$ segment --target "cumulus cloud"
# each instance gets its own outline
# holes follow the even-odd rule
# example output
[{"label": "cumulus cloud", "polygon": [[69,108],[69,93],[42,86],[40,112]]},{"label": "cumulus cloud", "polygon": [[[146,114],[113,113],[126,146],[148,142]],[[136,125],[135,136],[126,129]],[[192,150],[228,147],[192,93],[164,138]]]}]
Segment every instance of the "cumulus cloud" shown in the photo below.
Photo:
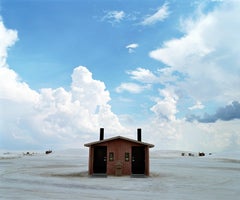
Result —
[{"label": "cumulus cloud", "polygon": [[116,11],[110,11],[106,12],[106,14],[102,17],[102,21],[106,21],[113,24],[115,23],[119,23],[120,22],[124,19],[125,15],[125,12],[123,11],[118,11],[114,10]]},{"label": "cumulus cloud", "polygon": [[168,10],[169,8],[167,3],[166,3],[158,9],[155,13],[146,17],[145,18],[141,23],[141,24],[145,26],[148,25],[152,25],[160,21],[162,21],[166,19],[169,15],[169,10]]},{"label": "cumulus cloud", "polygon": [[240,37],[238,33],[240,25],[239,14],[240,3],[237,1],[226,1],[212,11],[206,14],[201,13],[197,18],[185,20],[183,24],[184,28],[184,36],[172,39],[163,43],[163,46],[149,53],[150,57],[160,61],[169,66],[172,70],[186,75],[186,78],[184,82],[178,83],[178,89],[183,90],[192,97],[201,101],[216,100],[226,102],[236,99],[240,99],[240,95],[238,86],[240,85],[239,72],[239,58],[238,54],[240,45]]},{"label": "cumulus cloud", "polygon": [[1,84],[0,91],[0,98],[3,99],[10,100],[18,102],[35,102],[38,100],[39,96],[37,92],[29,88],[28,84],[22,81],[16,72],[12,70],[7,67],[0,67],[0,86]]},{"label": "cumulus cloud", "polygon": [[111,107],[109,103],[110,99],[110,95],[103,82],[92,78],[92,73],[86,67],[82,66],[77,67],[73,70],[72,77],[72,82],[70,90],[68,91],[61,87],[55,89],[49,88],[43,88],[38,91],[33,90],[27,83],[23,81],[15,71],[8,67],[6,61],[8,48],[14,44],[17,40],[17,32],[6,28],[0,20],[0,38],[2,42],[0,44],[0,109],[0,133],[1,139],[0,144],[0,148],[5,149],[21,149],[52,148],[81,147],[87,138],[94,140],[98,134],[99,127],[104,127],[109,131],[110,135],[116,133],[128,131],[120,124],[118,117],[111,111]]},{"label": "cumulus cloud", "polygon": [[72,95],[73,101],[77,100],[81,102],[81,105],[94,112],[98,106],[106,105],[110,100],[110,95],[108,91],[106,90],[105,85],[104,83],[98,80],[94,80],[92,77],[92,73],[85,67],[81,66],[76,68],[75,68],[72,75],[72,83],[71,87],[72,91]]},{"label": "cumulus cloud", "polygon": [[[48,145],[54,146],[59,145],[67,145],[71,144],[82,145],[87,138],[93,138],[98,132],[99,127],[104,127],[112,134],[125,130],[121,125],[116,115],[112,112],[109,104],[110,98],[109,92],[107,91],[104,83],[98,80],[94,80],[90,71],[86,67],[80,66],[75,68],[72,74],[72,81],[71,90],[67,91],[63,88],[51,89],[53,88],[42,88],[39,93],[29,88],[28,84],[20,82],[16,79],[10,80],[15,84],[10,84],[7,89],[2,84],[0,87],[1,95],[0,102],[3,107],[1,115],[2,121],[0,128],[3,140],[11,140],[11,143],[33,146],[36,148]],[[17,93],[18,97],[2,90],[16,91],[21,90],[21,93]],[[6,72],[4,80],[9,79]],[[4,144],[0,144],[6,148]]]},{"label": "cumulus cloud", "polygon": [[133,43],[126,46],[126,48],[127,48],[129,53],[131,53],[135,52],[134,48],[135,50],[139,45],[137,43]]},{"label": "cumulus cloud", "polygon": [[206,114],[202,117],[194,115],[191,115],[187,117],[188,122],[189,121],[193,121],[196,120],[203,123],[212,123],[218,121],[216,120],[228,121],[236,119],[240,119],[240,103],[236,101],[235,101],[230,104],[224,107],[219,108],[216,112],[216,113],[212,115],[205,113]]},{"label": "cumulus cloud", "polygon": [[[168,66],[167,73],[160,73],[167,81],[160,81],[167,88],[163,89],[168,92],[168,99],[161,94],[162,98],[157,98],[156,102],[151,109],[156,115],[146,129],[153,134],[150,136],[163,141],[162,148],[184,148],[187,150],[193,149],[199,151],[203,150],[212,151],[230,150],[235,148],[239,150],[240,143],[239,124],[239,101],[240,97],[239,88],[240,82],[239,75],[239,58],[237,53],[239,50],[239,41],[238,27],[240,27],[238,10],[240,6],[239,2],[235,1],[225,1],[218,7],[206,14],[202,13],[197,17],[193,19],[188,19],[183,22],[183,36],[179,38],[175,38],[164,42],[162,47],[150,52],[150,57],[160,61]],[[186,120],[177,118],[176,119],[177,109],[181,102],[181,98],[198,99],[195,105],[188,107],[192,110],[207,108],[207,104],[202,104],[210,100],[218,103],[233,102],[225,107],[219,108],[215,114],[205,114],[204,116],[192,115],[187,117]],[[171,77],[175,79],[175,83],[168,87],[167,80],[171,81]],[[171,76],[175,73],[179,74],[174,78]],[[174,94],[178,94],[175,99]]]},{"label": "cumulus cloud", "polygon": [[150,87],[152,86],[148,84],[146,85],[141,85],[134,83],[121,83],[120,86],[119,85],[116,89],[116,92],[120,93],[126,91],[132,93],[136,93],[134,94],[140,93],[145,90],[148,89],[152,88]]},{"label": "cumulus cloud", "polygon": [[[154,99],[154,104],[150,109],[153,115],[140,125],[143,129],[145,141],[153,142],[157,148],[166,149],[177,149],[203,151],[218,151],[232,148],[234,144],[239,148],[240,144],[239,125],[240,121],[239,116],[239,64],[238,53],[240,49],[238,44],[239,38],[238,32],[239,22],[239,7],[237,2],[231,1],[214,11],[193,20],[189,18],[186,22],[184,36],[166,41],[162,47],[150,53],[150,56],[166,64],[168,67],[159,69],[156,73],[144,68],[139,68],[127,72],[132,80],[141,82],[140,84],[130,83],[122,83],[115,91],[124,92],[139,93],[151,88],[152,83],[159,83],[165,86],[159,90],[159,96]],[[85,66],[79,66],[74,69],[72,75],[72,82],[69,90],[62,88],[43,88],[39,91],[34,90],[20,78],[16,72],[6,66],[7,49],[17,41],[17,31],[6,29],[3,24],[0,36],[2,41],[9,37],[6,43],[0,43],[1,70],[0,75],[0,132],[1,136],[0,148],[51,148],[80,147],[87,141],[97,140],[99,127],[105,127],[107,132],[114,135],[129,133],[119,122],[119,117],[113,113],[110,104],[110,94],[102,81],[93,79],[92,74]],[[207,115],[202,117],[196,116],[186,120],[177,118],[178,108],[182,92],[198,102],[188,109],[192,110],[203,108],[204,100],[215,99],[229,102],[233,99],[238,100],[218,110],[212,115]],[[127,120],[123,122],[134,131],[133,123],[127,124]],[[210,121],[216,121],[213,123],[202,123],[201,120]],[[122,17],[120,13],[119,18],[120,22]]]},{"label": "cumulus cloud", "polygon": [[0,98],[6,100],[12,100],[16,102],[20,102],[25,101],[30,103],[31,102],[35,102],[38,100],[38,96],[37,92],[33,91],[29,87],[25,82],[21,81],[21,79],[15,71],[9,68],[6,62],[7,56],[7,50],[12,46],[13,46],[18,39],[17,31],[15,30],[7,29],[4,25],[2,20],[0,16],[0,71]]},{"label": "cumulus cloud", "polygon": [[17,32],[6,28],[1,20],[0,22],[0,38],[2,42],[0,42],[0,96],[0,133],[1,139],[0,144],[0,148],[5,149],[18,149],[55,148],[80,147],[87,141],[92,140],[96,140],[98,133],[99,127],[105,127],[109,134],[118,134],[123,132],[127,133],[127,130],[121,125],[117,116],[112,111],[109,102],[111,100],[110,95],[102,81],[93,79],[92,74],[86,67],[82,66],[77,67],[73,70],[71,87],[68,91],[61,87],[55,89],[51,88],[41,88],[40,91],[33,90],[27,83],[23,81],[17,73],[7,65],[6,61],[8,48],[12,46],[17,40]]},{"label": "cumulus cloud", "polygon": [[12,46],[18,40],[17,31],[15,30],[8,29],[4,26],[1,16],[0,18],[0,51],[0,67],[2,67],[6,65],[7,52],[8,48]]},{"label": "cumulus cloud", "polygon": [[161,90],[160,91],[160,95],[164,98],[160,99],[156,99],[156,104],[153,106],[152,106],[150,110],[155,113],[156,117],[159,119],[170,121],[174,121],[176,118],[175,116],[178,111],[177,110],[176,105],[178,100],[178,96],[172,91],[172,92],[168,89],[163,89]]}]

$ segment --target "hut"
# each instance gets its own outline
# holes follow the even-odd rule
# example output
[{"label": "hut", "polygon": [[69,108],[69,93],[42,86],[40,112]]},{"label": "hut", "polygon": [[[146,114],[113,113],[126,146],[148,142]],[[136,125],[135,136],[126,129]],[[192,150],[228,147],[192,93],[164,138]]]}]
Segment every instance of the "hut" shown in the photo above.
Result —
[{"label": "hut", "polygon": [[120,176],[124,175],[139,176],[149,176],[149,149],[155,146],[152,144],[146,143],[141,141],[141,129],[137,129],[137,140],[126,138],[127,137],[118,136],[106,139],[104,139],[104,128],[100,128],[100,139],[97,141],[85,144],[84,146],[89,147],[89,162],[88,171],[89,175],[104,175],[102,176],[113,175]]}]

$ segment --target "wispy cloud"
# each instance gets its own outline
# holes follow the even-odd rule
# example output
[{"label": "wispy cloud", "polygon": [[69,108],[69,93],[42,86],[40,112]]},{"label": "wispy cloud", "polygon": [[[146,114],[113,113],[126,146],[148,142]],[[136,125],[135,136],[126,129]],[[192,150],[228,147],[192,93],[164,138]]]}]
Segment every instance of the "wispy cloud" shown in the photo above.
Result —
[{"label": "wispy cloud", "polygon": [[112,24],[121,22],[125,17],[126,16],[124,11],[118,11],[114,10],[116,11],[110,11],[106,12],[106,14],[102,17],[102,21],[108,21],[109,23],[113,23]]},{"label": "wispy cloud", "polygon": [[153,83],[157,81],[158,81],[158,79],[150,70],[143,68],[137,68],[136,70],[128,71],[127,70],[127,74],[129,74],[132,80],[133,79],[143,83]]},{"label": "wispy cloud", "polygon": [[116,92],[120,93],[126,91],[130,93],[136,93],[134,94],[140,93],[145,90],[148,89],[152,88],[150,87],[152,86],[148,84],[146,85],[142,85],[134,83],[121,83],[121,85],[120,86],[116,88]]},{"label": "wispy cloud", "polygon": [[134,43],[127,45],[126,48],[137,48],[139,45],[135,43]]},{"label": "wispy cloud", "polygon": [[[138,12],[126,13],[122,10],[113,10],[109,11],[105,11],[104,13],[105,13],[103,17],[102,16],[101,21],[106,21],[112,24],[121,23],[119,22],[126,21],[139,21],[140,19],[140,13]],[[154,12],[153,14],[145,16],[145,18],[138,24],[145,26],[152,25],[160,21],[162,21],[166,19],[169,15],[170,14],[169,9],[169,7],[167,3],[165,3]],[[131,48],[130,51],[133,49],[135,48]]]},{"label": "wispy cloud", "polygon": [[197,101],[196,104],[188,108],[190,110],[203,109],[204,107],[204,105],[199,101]]},{"label": "wispy cloud", "polygon": [[169,12],[169,8],[167,3],[166,3],[158,9],[155,13],[146,17],[145,18],[141,23],[141,24],[145,26],[148,25],[152,25],[160,21],[162,21],[168,17],[170,13]]},{"label": "wispy cloud", "polygon": [[126,46],[126,48],[127,48],[129,53],[132,53],[136,51],[134,49],[138,48],[139,45],[137,43],[133,43]]}]

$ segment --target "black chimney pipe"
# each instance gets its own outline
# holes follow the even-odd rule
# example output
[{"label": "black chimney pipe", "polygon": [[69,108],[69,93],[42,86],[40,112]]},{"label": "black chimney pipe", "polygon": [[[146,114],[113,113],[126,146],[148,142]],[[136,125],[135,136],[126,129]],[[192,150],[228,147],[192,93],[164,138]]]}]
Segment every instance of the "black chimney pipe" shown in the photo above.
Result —
[{"label": "black chimney pipe", "polygon": [[100,128],[100,140],[104,140],[104,128]]},{"label": "black chimney pipe", "polygon": [[142,138],[141,133],[141,128],[138,128],[137,131],[137,140],[141,142]]}]

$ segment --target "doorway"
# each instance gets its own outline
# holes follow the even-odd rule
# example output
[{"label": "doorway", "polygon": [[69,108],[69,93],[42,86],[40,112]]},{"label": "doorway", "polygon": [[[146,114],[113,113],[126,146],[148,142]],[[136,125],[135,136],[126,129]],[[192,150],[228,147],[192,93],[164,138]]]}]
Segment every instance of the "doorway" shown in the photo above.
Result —
[{"label": "doorway", "polygon": [[133,146],[132,149],[132,174],[145,174],[145,147],[143,146]]},{"label": "doorway", "polygon": [[94,152],[93,169],[93,173],[95,173],[106,174],[107,168],[107,147],[105,146],[95,146],[94,148]]}]

